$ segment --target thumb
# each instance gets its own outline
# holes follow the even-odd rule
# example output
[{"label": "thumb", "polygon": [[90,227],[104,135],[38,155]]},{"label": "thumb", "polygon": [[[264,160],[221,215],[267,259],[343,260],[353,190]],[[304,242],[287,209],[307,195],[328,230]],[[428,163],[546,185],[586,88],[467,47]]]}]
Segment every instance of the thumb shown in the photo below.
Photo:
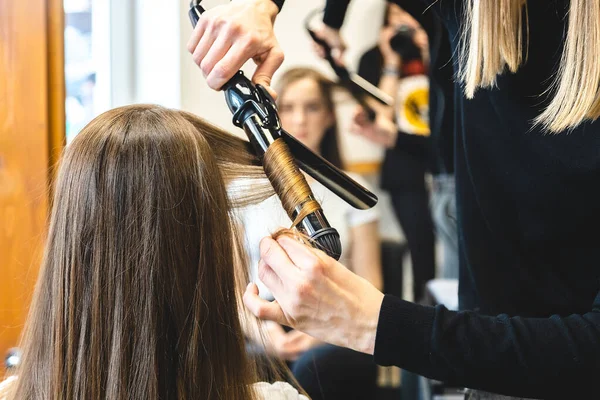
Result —
[{"label": "thumb", "polygon": [[364,108],[359,105],[354,109],[353,120],[355,122],[361,124],[366,120],[366,113],[364,109]]},{"label": "thumb", "polygon": [[341,67],[345,67],[344,58],[344,50],[340,47],[334,47],[336,48],[332,48],[332,56],[336,64]]},{"label": "thumb", "polygon": [[291,344],[292,344],[303,338],[303,337],[307,335],[300,331],[296,330],[292,330],[286,334],[286,343]]},{"label": "thumb", "polygon": [[259,291],[257,286],[255,283],[251,282],[247,287],[243,297],[243,301],[245,305],[256,317],[260,319],[273,321],[283,325],[289,325],[282,310],[277,301],[270,302],[259,297]]},{"label": "thumb", "polygon": [[336,64],[343,67],[345,66],[344,59],[346,48],[345,42],[340,38],[340,40],[333,45],[331,46],[332,50],[332,55]]},{"label": "thumb", "polygon": [[257,68],[253,76],[252,80],[254,84],[258,84],[263,85],[275,100],[277,95],[271,87],[272,78],[276,70],[280,67],[284,59],[284,53],[277,46],[272,48],[266,53],[260,54],[262,55],[253,58],[257,65]]}]

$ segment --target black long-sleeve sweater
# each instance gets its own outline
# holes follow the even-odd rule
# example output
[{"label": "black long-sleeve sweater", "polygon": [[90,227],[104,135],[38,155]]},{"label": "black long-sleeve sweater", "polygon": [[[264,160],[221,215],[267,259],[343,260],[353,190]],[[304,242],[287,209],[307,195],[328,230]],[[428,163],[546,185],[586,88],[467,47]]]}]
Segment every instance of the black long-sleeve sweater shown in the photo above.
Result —
[{"label": "black long-sleeve sweater", "polygon": [[[600,373],[600,235],[600,121],[584,123],[572,131],[550,135],[531,125],[531,121],[549,101],[543,94],[555,73],[562,53],[568,0],[528,0],[529,35],[528,60],[516,74],[504,73],[498,80],[496,89],[480,89],[472,100],[465,99],[458,83],[456,87],[456,146],[455,161],[460,257],[459,312],[449,311],[442,306],[431,308],[410,303],[391,296],[385,296],[381,309],[375,348],[375,360],[382,365],[396,365],[423,375],[465,386],[509,395],[551,399],[600,399],[600,387],[596,380]],[[429,11],[442,16],[449,31],[453,51],[457,52],[463,0],[430,0],[433,4]]]}]

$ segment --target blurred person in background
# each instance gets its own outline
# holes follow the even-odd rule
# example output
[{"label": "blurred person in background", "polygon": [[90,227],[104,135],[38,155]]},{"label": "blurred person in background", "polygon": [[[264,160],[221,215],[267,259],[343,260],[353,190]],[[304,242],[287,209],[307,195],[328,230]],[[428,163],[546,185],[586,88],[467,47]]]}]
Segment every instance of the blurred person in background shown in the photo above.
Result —
[{"label": "blurred person in background", "polygon": [[[380,187],[389,193],[395,214],[404,233],[410,251],[413,276],[413,289],[412,298],[416,301],[422,301],[424,294],[425,284],[435,276],[435,239],[432,218],[429,206],[429,192],[425,181],[426,172],[430,169],[429,144],[429,83],[426,73],[427,35],[417,21],[397,5],[388,4],[378,45],[365,53],[360,59],[358,74],[381,89],[395,99],[394,107],[379,108],[377,123],[397,132],[396,136],[381,134],[379,130],[365,129],[359,124],[353,124],[352,130],[363,135],[370,140],[385,146],[386,152],[381,171]],[[360,109],[356,118],[365,118]],[[329,17],[326,11],[325,20]]]}]

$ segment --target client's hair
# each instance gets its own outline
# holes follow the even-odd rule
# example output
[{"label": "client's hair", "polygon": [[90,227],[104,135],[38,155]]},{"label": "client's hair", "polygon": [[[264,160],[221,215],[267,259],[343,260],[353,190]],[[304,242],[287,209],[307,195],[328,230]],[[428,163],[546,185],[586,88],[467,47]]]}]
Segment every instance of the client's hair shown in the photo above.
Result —
[{"label": "client's hair", "polygon": [[[240,289],[245,278],[238,274],[248,269],[238,265],[243,255],[236,230],[229,214],[235,206],[264,199],[273,193],[246,142],[220,130],[191,114],[149,105],[134,105],[111,110],[94,119],[66,149],[58,173],[45,255],[22,341],[23,356],[11,397],[17,399],[210,399],[243,400],[255,398],[251,388],[256,377],[245,354],[243,333],[240,324]],[[226,183],[238,177],[258,179],[251,198],[237,199],[235,204],[228,198]]]}]

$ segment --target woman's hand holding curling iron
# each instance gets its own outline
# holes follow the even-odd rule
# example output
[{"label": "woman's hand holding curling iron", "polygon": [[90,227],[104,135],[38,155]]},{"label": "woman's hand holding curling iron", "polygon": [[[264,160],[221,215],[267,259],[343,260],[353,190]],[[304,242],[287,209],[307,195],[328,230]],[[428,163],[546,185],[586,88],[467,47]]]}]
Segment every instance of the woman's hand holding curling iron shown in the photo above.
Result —
[{"label": "woman's hand holding curling iron", "polygon": [[288,236],[282,236],[275,240],[266,237],[260,243],[261,259],[259,266],[259,276],[262,281],[272,292],[276,300],[271,303],[258,297],[258,288],[253,282],[248,286],[244,295],[244,302],[250,311],[259,318],[272,321],[295,328],[323,341],[370,354],[374,351],[376,332],[383,295],[368,281],[354,274],[341,264],[321,251],[309,247]]},{"label": "woman's hand holding curling iron", "polygon": [[188,51],[193,54],[193,59],[203,72],[210,87],[216,90],[220,89],[242,66],[250,57],[258,64],[252,80],[256,84],[261,84],[274,94],[270,87],[271,79],[274,73],[282,64],[284,56],[273,31],[273,24],[279,9],[272,0],[240,0],[213,8],[204,12],[195,28],[187,46]]}]

